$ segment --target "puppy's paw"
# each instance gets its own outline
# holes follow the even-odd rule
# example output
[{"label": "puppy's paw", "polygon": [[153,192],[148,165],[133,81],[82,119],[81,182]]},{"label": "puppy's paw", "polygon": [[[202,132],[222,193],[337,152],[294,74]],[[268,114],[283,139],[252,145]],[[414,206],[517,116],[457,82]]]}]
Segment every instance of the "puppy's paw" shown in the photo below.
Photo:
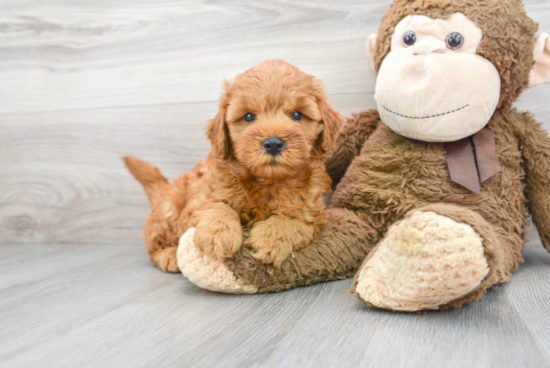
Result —
[{"label": "puppy's paw", "polygon": [[247,239],[246,244],[255,251],[254,257],[263,263],[269,264],[273,264],[275,268],[280,268],[281,264],[286,260],[293,250],[293,243],[287,233],[288,229],[273,221],[266,220],[258,223],[251,229],[249,238]]},{"label": "puppy's paw", "polygon": [[177,263],[177,259],[176,255],[177,247],[168,247],[166,248],[158,249],[155,253],[151,254],[150,258],[155,265],[159,268],[165,272],[180,272]]},{"label": "puppy's paw", "polygon": [[243,241],[242,228],[239,222],[235,221],[225,221],[221,219],[219,220],[203,220],[197,225],[193,240],[196,247],[204,254],[218,258],[222,258],[231,257],[240,247]]}]

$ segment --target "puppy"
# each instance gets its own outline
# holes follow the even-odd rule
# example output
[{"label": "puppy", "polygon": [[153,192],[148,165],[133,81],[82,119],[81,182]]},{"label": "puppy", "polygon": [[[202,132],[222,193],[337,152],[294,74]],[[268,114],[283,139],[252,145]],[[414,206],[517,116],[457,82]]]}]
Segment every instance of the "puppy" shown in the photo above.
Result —
[{"label": "puppy", "polygon": [[205,254],[216,257],[231,257],[243,244],[243,226],[248,235],[245,244],[250,247],[258,260],[279,267],[293,250],[299,250],[308,245],[319,232],[325,222],[323,211],[325,206],[324,195],[330,192],[331,181],[321,160],[323,156],[334,144],[344,120],[328,103],[320,81],[282,60],[273,60],[264,62],[237,76],[233,83],[225,82],[217,116],[209,122],[206,133],[213,147],[206,160],[198,163],[193,171],[185,173],[170,184],[158,169],[143,161],[129,155],[123,159],[134,176],[144,187],[152,206],[143,234],[152,262],[164,271],[177,272],[176,251],[179,238],[189,227],[195,227],[194,245]]}]

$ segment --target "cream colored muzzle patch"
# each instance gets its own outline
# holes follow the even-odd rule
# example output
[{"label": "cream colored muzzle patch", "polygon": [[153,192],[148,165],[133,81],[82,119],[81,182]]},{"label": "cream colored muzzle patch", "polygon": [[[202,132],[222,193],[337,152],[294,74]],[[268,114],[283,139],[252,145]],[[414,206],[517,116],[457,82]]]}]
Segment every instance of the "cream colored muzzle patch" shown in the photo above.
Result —
[{"label": "cream colored muzzle patch", "polygon": [[237,278],[226,266],[223,259],[216,258],[204,254],[195,247],[193,240],[195,228],[191,228],[184,233],[180,239],[177,254],[177,260],[178,266],[183,275],[196,285],[204,289],[219,292],[237,294],[248,294],[257,292],[257,287],[246,284]]},{"label": "cream colored muzzle patch", "polygon": [[482,239],[471,226],[432,212],[419,212],[390,228],[387,235],[371,258],[360,271],[356,290],[361,299],[376,307],[400,311],[417,311],[427,309],[435,309],[470,293],[478,287],[489,272],[489,267],[485,258]]}]

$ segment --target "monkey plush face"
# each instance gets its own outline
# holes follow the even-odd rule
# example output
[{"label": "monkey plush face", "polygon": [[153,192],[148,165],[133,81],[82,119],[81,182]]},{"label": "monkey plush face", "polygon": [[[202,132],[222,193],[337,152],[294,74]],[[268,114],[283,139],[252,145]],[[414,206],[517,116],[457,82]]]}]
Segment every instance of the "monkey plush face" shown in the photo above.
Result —
[{"label": "monkey plush face", "polygon": [[382,121],[397,133],[409,138],[432,142],[442,142],[455,141],[474,134],[483,128],[491,118],[499,102],[501,85],[498,71],[492,63],[476,53],[483,35],[481,29],[462,14],[456,12],[448,19],[433,19],[419,15],[409,15],[398,23],[391,39],[391,50],[381,64],[376,85],[375,98]]},{"label": "monkey plush face", "polygon": [[544,33],[535,40],[537,24],[530,19],[523,8],[520,0],[481,1],[455,0],[448,2],[439,2],[435,0],[395,0],[390,9],[383,18],[379,35],[372,35],[367,42],[367,53],[371,64],[377,73],[375,98],[382,121],[397,133],[408,138],[431,142],[452,142],[475,134],[489,123],[496,109],[510,109],[514,101],[524,89],[546,81],[550,75],[550,37]]}]

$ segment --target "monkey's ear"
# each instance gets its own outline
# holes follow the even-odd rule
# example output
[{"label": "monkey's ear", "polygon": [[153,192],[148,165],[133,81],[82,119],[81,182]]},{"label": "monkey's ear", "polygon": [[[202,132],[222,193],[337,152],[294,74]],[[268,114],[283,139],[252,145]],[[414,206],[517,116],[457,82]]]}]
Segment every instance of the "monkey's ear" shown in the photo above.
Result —
[{"label": "monkey's ear", "polygon": [[543,33],[536,38],[534,45],[534,58],[535,62],[530,72],[529,87],[533,87],[537,85],[541,84],[547,81],[550,77],[550,36]]},{"label": "monkey's ear", "polygon": [[377,34],[371,34],[368,38],[366,43],[367,55],[370,65],[374,71],[375,68],[374,61],[376,44],[377,40]]}]

